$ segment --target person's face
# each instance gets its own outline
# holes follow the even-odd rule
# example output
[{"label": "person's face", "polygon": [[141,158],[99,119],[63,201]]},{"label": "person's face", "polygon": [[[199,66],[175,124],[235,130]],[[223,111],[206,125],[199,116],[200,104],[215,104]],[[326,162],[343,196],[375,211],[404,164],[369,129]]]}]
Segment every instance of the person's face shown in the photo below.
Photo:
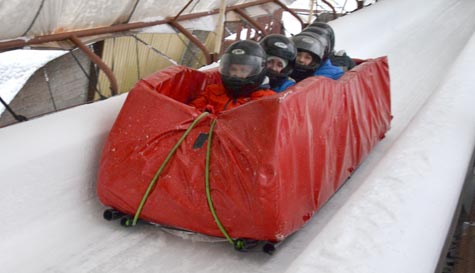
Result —
[{"label": "person's face", "polygon": [[303,52],[298,52],[297,55],[296,61],[298,64],[307,66],[311,64],[313,60],[313,58],[311,54],[307,52],[301,51]]},{"label": "person's face", "polygon": [[273,70],[274,71],[278,73],[280,73],[284,68],[283,63],[280,61],[276,59],[269,59],[267,62],[267,69]]},{"label": "person's face", "polygon": [[252,66],[248,65],[240,64],[231,64],[229,68],[229,75],[233,77],[244,78],[248,77],[251,73],[253,69]]}]

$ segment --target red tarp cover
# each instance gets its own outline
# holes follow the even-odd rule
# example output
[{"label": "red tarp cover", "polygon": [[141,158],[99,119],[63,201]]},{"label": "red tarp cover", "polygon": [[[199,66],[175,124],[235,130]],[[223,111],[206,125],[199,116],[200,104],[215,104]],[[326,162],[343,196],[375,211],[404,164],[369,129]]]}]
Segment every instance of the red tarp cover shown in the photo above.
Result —
[{"label": "red tarp cover", "polygon": [[[365,61],[336,81],[321,77],[311,77],[281,93],[261,99],[216,115],[209,114],[192,130],[164,170],[143,209],[141,218],[157,223],[222,237],[209,209],[205,192],[205,167],[206,143],[200,148],[192,148],[199,134],[208,132],[212,119],[218,120],[213,134],[210,173],[211,195],[219,218],[231,237],[279,241],[302,227],[342,184],[388,130],[391,118],[389,73],[386,56]],[[97,187],[99,197],[102,203],[133,216],[151,180],[169,152],[200,112],[194,108],[185,104],[200,92],[206,84],[219,82],[217,71],[203,72],[180,66],[174,66],[159,72],[141,81],[131,90],[109,135],[102,154]]]}]

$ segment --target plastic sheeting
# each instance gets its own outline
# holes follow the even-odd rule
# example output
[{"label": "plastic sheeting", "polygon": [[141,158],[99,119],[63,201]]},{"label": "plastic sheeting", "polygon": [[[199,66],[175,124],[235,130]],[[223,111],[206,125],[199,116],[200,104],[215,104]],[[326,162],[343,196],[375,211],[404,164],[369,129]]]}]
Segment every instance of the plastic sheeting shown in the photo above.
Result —
[{"label": "plastic sheeting", "polygon": [[[231,237],[276,241],[280,241],[303,226],[346,180],[388,130],[391,118],[389,73],[386,57],[365,61],[336,81],[321,77],[311,77],[281,93],[214,115],[209,115],[199,122],[179,148],[160,176],[143,209],[141,219],[214,236],[222,236],[210,212],[205,192],[205,159],[207,142],[194,147],[199,135],[208,133],[212,119],[217,121],[211,144],[210,173],[211,196],[219,219]],[[203,72],[175,65],[139,82],[130,93],[110,133],[102,153],[97,188],[99,197],[102,203],[131,215],[135,212],[151,180],[169,152],[200,112],[186,103],[203,90],[206,84],[219,82],[217,71]]]},{"label": "plastic sheeting", "polygon": [[[19,38],[28,39],[36,36],[97,28],[127,23],[158,21],[170,17],[175,17],[188,4],[189,0],[166,1],[162,0],[134,1],[92,0],[84,1],[62,0],[23,0],[19,1],[0,1],[0,17],[2,21],[0,28],[0,42]],[[201,30],[214,31],[217,25],[218,15],[212,15],[196,19],[180,22],[185,28],[192,30]],[[187,7],[180,15],[194,13],[207,12],[220,7],[220,0],[196,1]],[[270,3],[245,9],[248,14],[252,17],[273,13],[280,6]],[[166,25],[162,25],[136,31],[159,33],[176,33],[172,28]],[[227,1],[227,6],[242,4],[254,1],[246,0]],[[82,41],[87,42],[98,38],[96,37],[84,37]],[[281,0],[283,4],[288,4],[294,0]],[[51,43],[47,46],[56,46]]]}]

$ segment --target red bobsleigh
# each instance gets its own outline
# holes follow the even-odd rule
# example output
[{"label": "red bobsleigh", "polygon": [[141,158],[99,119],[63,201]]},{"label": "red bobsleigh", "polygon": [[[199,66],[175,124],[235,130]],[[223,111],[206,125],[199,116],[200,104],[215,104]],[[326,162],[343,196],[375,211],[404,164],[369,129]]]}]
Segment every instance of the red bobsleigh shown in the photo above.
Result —
[{"label": "red bobsleigh", "polygon": [[[387,57],[381,57],[364,61],[336,81],[322,77],[308,78],[284,92],[258,100],[218,114],[209,114],[197,122],[164,165],[167,157],[193,122],[202,113],[187,103],[201,92],[206,85],[220,81],[216,70],[204,72],[180,66],[169,67],[142,80],[130,91],[104,146],[100,166],[97,185],[98,196],[103,204],[127,215],[136,215],[141,204],[139,218],[165,226],[221,237],[224,229],[230,237],[279,242],[302,227],[345,181],[389,129],[391,117],[390,104],[390,84]],[[160,167],[162,169],[145,200],[145,195]],[[209,199],[206,192],[206,175],[209,192]],[[210,198],[214,207],[214,216],[210,207]],[[214,121],[214,128],[209,128]]]}]

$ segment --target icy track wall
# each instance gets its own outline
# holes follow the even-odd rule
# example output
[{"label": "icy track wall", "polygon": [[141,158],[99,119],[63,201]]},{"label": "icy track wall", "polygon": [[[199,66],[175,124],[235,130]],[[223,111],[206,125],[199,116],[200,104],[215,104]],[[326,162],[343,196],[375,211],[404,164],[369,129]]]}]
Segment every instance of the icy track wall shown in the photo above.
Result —
[{"label": "icy track wall", "polygon": [[333,273],[362,272],[433,272],[446,236],[474,144],[475,134],[475,98],[473,77],[475,49],[473,34],[475,27],[475,2],[470,0],[400,1],[383,0],[371,7],[332,22],[337,34],[337,49],[345,48],[352,57],[365,58],[388,55],[391,75],[393,122],[389,133],[342,188],[305,227],[292,236],[272,258],[258,252],[245,254],[233,251],[226,243],[196,242],[175,237],[148,225],[128,230],[101,220],[102,207],[97,200],[95,182],[101,148],[125,97],[121,96],[104,101],[71,109],[0,130],[0,147],[2,154],[0,161],[0,204],[4,221],[0,227],[0,272],[224,272],[320,272]]}]

